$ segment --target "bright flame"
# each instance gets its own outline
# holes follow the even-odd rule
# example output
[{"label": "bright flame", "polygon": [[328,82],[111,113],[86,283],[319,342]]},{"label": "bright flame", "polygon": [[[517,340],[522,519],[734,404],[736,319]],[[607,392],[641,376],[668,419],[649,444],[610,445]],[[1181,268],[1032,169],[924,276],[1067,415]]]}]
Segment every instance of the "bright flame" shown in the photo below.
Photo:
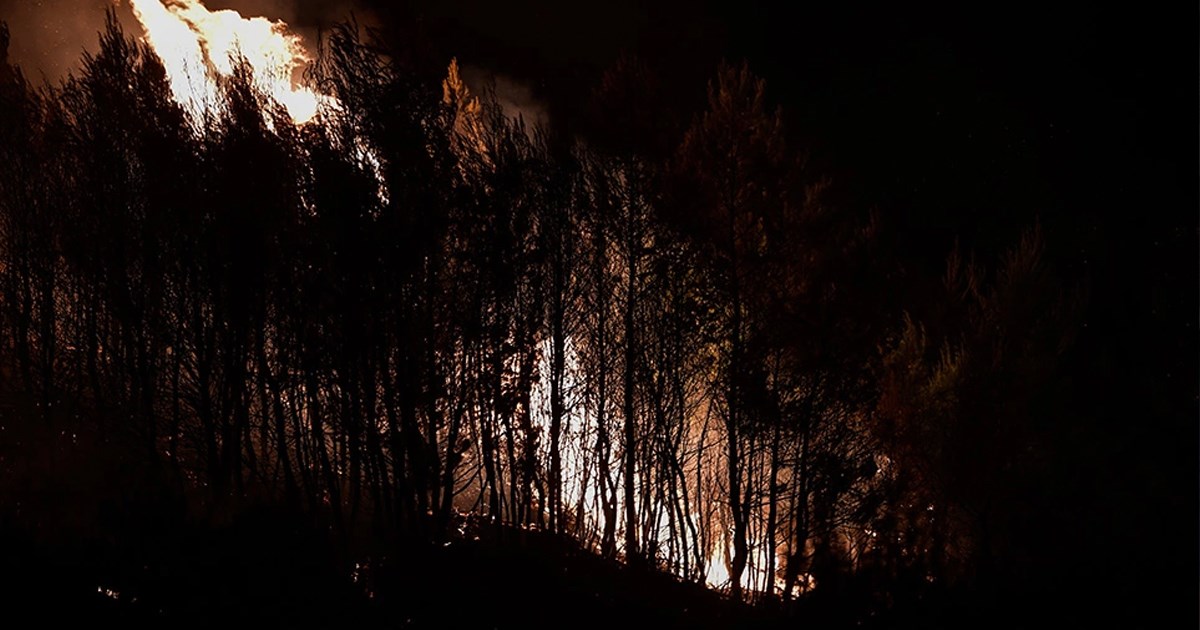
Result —
[{"label": "bright flame", "polygon": [[[563,503],[568,516],[582,517],[593,531],[603,530],[605,520],[598,489],[593,480],[598,473],[588,474],[586,461],[595,439],[590,431],[595,420],[587,414],[580,356],[573,337],[567,336],[564,346],[563,402],[565,407],[560,442]],[[773,593],[782,594],[788,588],[784,576],[785,558],[756,531],[748,533],[749,550],[747,560],[739,581],[744,593],[762,593],[771,585]],[[703,582],[712,589],[728,590],[733,580],[730,574],[731,554],[728,535],[721,539],[719,534],[703,556]],[[658,483],[655,479],[646,480],[641,473],[635,473],[635,499],[640,506],[648,505],[659,518],[654,525],[659,543],[675,536],[665,515],[674,508],[682,514],[684,505],[669,506],[657,499],[646,500],[641,494],[648,484]],[[551,395],[549,379],[544,377],[536,381],[531,392],[531,419],[539,435],[548,436],[550,431]],[[537,373],[546,376],[551,374],[552,341],[548,338],[541,341]],[[816,588],[816,578],[809,573],[799,572],[790,595],[807,593]],[[624,552],[624,523],[617,520],[616,551]],[[549,438],[543,437],[538,444],[542,461],[550,461]],[[693,509],[685,517],[698,524],[703,517]],[[724,462],[710,459],[706,465],[719,471]],[[571,514],[574,505],[583,507],[582,513]],[[710,487],[691,491],[720,492]],[[703,444],[690,447],[698,452],[704,450]],[[703,441],[703,437],[692,433],[689,437]],[[620,464],[612,460],[611,465],[615,469]],[[768,566],[776,567],[773,575]],[[685,525],[676,525],[683,531]],[[693,539],[690,544],[699,544]]]},{"label": "bright flame", "polygon": [[215,80],[232,76],[235,57],[244,57],[250,66],[254,84],[284,106],[294,121],[302,124],[312,119],[322,103],[333,99],[295,83],[294,74],[311,60],[298,36],[290,32],[286,23],[261,17],[246,18],[232,10],[209,11],[199,0],[130,0],[133,12],[146,31],[145,39],[163,61],[175,99],[197,113],[206,111],[219,101]]}]

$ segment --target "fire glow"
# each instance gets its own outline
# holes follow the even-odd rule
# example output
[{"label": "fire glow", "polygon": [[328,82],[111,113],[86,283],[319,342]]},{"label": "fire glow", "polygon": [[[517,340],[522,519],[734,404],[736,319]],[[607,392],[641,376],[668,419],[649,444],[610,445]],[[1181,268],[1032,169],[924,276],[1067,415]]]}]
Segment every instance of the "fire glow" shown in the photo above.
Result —
[{"label": "fire glow", "polygon": [[[312,61],[300,37],[283,22],[260,17],[245,17],[233,10],[210,11],[198,0],[130,0],[134,14],[145,31],[144,40],[163,62],[174,99],[197,116],[210,115],[223,99],[219,84],[232,77],[241,59],[252,73],[252,84],[285,108],[294,122],[302,125],[314,119],[322,108],[341,109],[337,100],[296,83],[298,73]],[[682,575],[722,591],[733,583],[729,536],[716,533],[729,528],[726,516],[717,508],[724,493],[716,472],[728,467],[720,449],[713,446],[726,440],[719,427],[704,420],[701,405],[689,412],[681,436],[692,459],[681,464],[696,472],[697,484],[688,500],[655,495],[650,488],[665,482],[650,472],[637,473],[632,480],[617,478],[606,483],[633,483],[632,500],[655,515],[644,533],[665,548],[669,540],[683,549],[684,565],[674,568]],[[583,522],[581,529],[603,530],[606,526],[597,471],[589,469],[597,417],[584,401],[583,367],[573,340],[567,340],[564,382],[568,400],[561,448],[563,496],[578,508],[575,516]],[[786,559],[773,540],[767,541],[761,532],[750,532],[750,554],[738,581],[743,591],[781,593],[789,588],[781,575]],[[468,97],[455,125],[466,146],[486,156],[487,148],[476,138],[482,128],[478,102]],[[389,202],[379,155],[360,137],[346,148],[371,171],[379,185],[377,196],[382,206]],[[531,393],[532,419],[538,434],[549,434],[551,398],[549,382],[539,379]],[[801,570],[792,595],[815,589],[815,578]],[[551,344],[543,340],[538,374],[550,374]],[[446,85],[461,84],[456,63],[452,63]],[[540,441],[541,460],[550,460],[548,444]],[[624,553],[624,535],[616,537],[617,552]],[[482,504],[484,487],[476,487],[476,504]],[[620,468],[614,452],[607,465],[613,470]],[[689,540],[687,530],[695,537],[697,529],[713,532]],[[622,534],[626,524],[617,520],[612,529]],[[688,547],[696,550],[695,562],[689,566]],[[297,405],[308,399],[301,390]],[[687,524],[670,521],[677,517]]]},{"label": "fire glow", "polygon": [[253,84],[283,106],[296,123],[303,124],[312,119],[322,103],[331,99],[297,83],[296,76],[311,60],[300,37],[290,31],[286,23],[261,17],[246,18],[234,10],[209,11],[199,0],[130,0],[134,14],[146,32],[144,39],[164,62],[174,98],[197,114],[208,112],[219,100],[217,82],[232,76],[238,59],[244,59],[252,73]]}]

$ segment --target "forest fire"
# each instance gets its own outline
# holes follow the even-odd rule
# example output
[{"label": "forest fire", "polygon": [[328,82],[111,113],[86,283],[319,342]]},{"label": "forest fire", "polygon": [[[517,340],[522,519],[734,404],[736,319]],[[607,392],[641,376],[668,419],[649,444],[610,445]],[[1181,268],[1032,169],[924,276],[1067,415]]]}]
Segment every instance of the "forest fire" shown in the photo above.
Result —
[{"label": "forest fire", "polygon": [[[446,528],[454,511],[477,514],[498,525],[571,537],[598,555],[649,568],[750,601],[803,596],[833,571],[853,571],[860,559],[847,542],[877,515],[862,508],[883,486],[868,462],[876,449],[860,410],[841,404],[828,382],[851,383],[855,374],[832,376],[786,360],[796,350],[768,336],[772,316],[759,296],[727,283],[756,276],[786,285],[791,279],[764,264],[744,272],[749,251],[739,227],[712,257],[706,237],[684,233],[655,213],[654,166],[580,150],[562,169],[542,136],[506,114],[492,93],[472,97],[452,60],[440,90],[417,89],[393,102],[408,72],[343,30],[334,32],[319,70],[327,95],[297,86],[295,73],[311,60],[285,23],[209,9],[196,0],[134,0],[147,47],[128,46],[114,19],[91,71],[122,64],[148,81],[148,91],[121,77],[114,82],[143,108],[119,134],[79,107],[63,118],[103,149],[63,152],[72,172],[91,174],[112,168],[108,150],[151,151],[130,158],[148,199],[113,198],[106,210],[165,206],[163,232],[145,232],[147,257],[174,246],[179,269],[149,258],[94,282],[130,286],[158,275],[165,288],[120,316],[160,319],[169,332],[100,339],[87,315],[71,321],[48,312],[45,325],[76,356],[90,357],[91,383],[118,382],[128,352],[155,355],[130,391],[163,393],[173,401],[137,399],[155,452],[172,461],[183,482],[216,504],[250,484],[301,499],[315,512],[346,520],[343,536],[361,519]],[[751,95],[761,87],[744,68],[723,67],[710,108],[722,120],[689,134],[687,179],[740,192],[764,185],[757,180],[711,181],[696,173],[727,172],[723,127],[776,125]],[[91,88],[112,75],[96,72],[94,80],[72,83],[64,99],[108,112],[106,91]],[[269,122],[273,99],[300,125],[319,117],[301,135]],[[92,275],[76,261],[109,254],[72,251],[55,273]],[[759,209],[718,206],[704,209],[723,226]],[[262,117],[229,115],[247,83]],[[83,178],[73,183],[80,199],[102,198],[108,184]],[[93,237],[69,234],[54,242],[109,243],[128,236]],[[95,211],[77,216],[115,229],[134,218],[101,220]],[[791,257],[797,241],[779,240],[772,257]],[[19,353],[61,364],[52,349]],[[179,217],[196,221],[179,236],[169,226]],[[403,198],[391,204],[387,184],[400,182]],[[90,294],[56,298],[67,304],[84,304]],[[801,234],[804,218],[796,215],[786,229]],[[768,146],[779,131],[749,137]],[[189,125],[171,99],[193,114]]]},{"label": "forest fire", "polygon": [[[818,109],[794,109],[748,62],[697,67],[719,57],[664,27],[708,5],[644,15],[637,40],[669,45],[586,63],[540,56],[530,31],[485,44],[421,1],[393,9],[383,0],[81,0],[104,18],[72,69],[35,79],[63,48],[37,36],[69,13],[18,0],[0,0],[0,543],[9,600],[44,593],[51,607],[150,621],[260,619],[273,626],[539,627],[918,627],[1082,625],[1083,594],[1124,602],[1148,587],[1126,625],[1151,626],[1143,612],[1164,609],[1156,572],[1170,553],[1130,560],[1144,545],[1135,521],[1167,529],[1183,502],[1163,492],[1131,505],[1108,499],[1193,476],[1176,464],[1162,472],[1124,458],[1124,442],[1144,440],[1165,463],[1194,441],[1138,423],[1168,404],[1134,346],[1157,341],[1146,334],[1112,346],[1098,334],[1132,311],[1087,306],[1105,281],[1072,252],[1120,245],[1102,266],[1144,280],[1124,257],[1139,251],[1092,236],[1092,214],[1036,218],[1070,190],[1017,181],[1004,152],[1035,151],[1067,136],[985,125],[952,92],[927,94],[897,110],[910,141],[866,120],[891,91],[931,77],[940,89],[953,64],[894,76],[853,90],[853,77],[794,84],[796,100],[836,91],[841,121],[864,135],[843,154],[887,173],[874,185],[836,176],[836,155],[794,124],[822,127]],[[975,192],[972,169],[989,170],[1021,203],[990,218],[962,206]],[[581,32],[506,2],[495,14],[574,40]],[[798,75],[855,51],[815,54],[806,36],[788,32],[787,59],[807,58]],[[942,172],[890,168],[877,151],[913,161],[928,143]],[[1023,102],[1066,75],[1054,74],[1002,97]],[[1167,310],[1170,284],[1161,283],[1139,303]],[[945,186],[945,206],[919,210],[923,190]],[[1139,358],[1136,379],[1102,366]],[[49,27],[8,26],[28,10]],[[47,48],[40,62],[9,41]],[[988,150],[973,163],[960,153],[975,144]],[[1131,404],[1101,416],[1120,391]],[[1059,602],[1062,623],[1043,614]]]},{"label": "forest fire", "polygon": [[300,38],[289,30],[286,23],[261,17],[246,18],[234,10],[209,11],[199,0],[131,0],[132,11],[146,31],[145,40],[163,61],[175,99],[198,113],[206,111],[220,100],[216,93],[218,80],[233,76],[238,58],[244,58],[253,74],[252,83],[286,108],[293,121],[302,124],[311,120],[326,97],[297,84],[297,74],[311,60]]}]

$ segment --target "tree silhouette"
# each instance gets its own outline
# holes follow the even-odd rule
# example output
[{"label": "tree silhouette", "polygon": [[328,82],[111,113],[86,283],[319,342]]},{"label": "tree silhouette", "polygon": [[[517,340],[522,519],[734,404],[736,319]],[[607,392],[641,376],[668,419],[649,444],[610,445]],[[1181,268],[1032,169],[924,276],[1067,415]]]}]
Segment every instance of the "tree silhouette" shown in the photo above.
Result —
[{"label": "tree silhouette", "polygon": [[8,27],[0,28],[0,400],[22,411],[9,425],[45,441],[83,434],[140,480],[124,500],[181,520],[228,528],[266,510],[313,529],[360,575],[377,550],[454,548],[466,541],[518,548],[550,540],[566,558],[580,549],[634,568],[639,580],[658,571],[724,590],[737,602],[787,603],[789,613],[840,609],[843,622],[959,585],[1014,584],[1029,577],[1046,546],[1026,504],[1048,505],[1062,476],[1051,418],[1069,405],[1058,395],[1082,300],[1051,268],[1041,228],[1032,228],[995,264],[952,251],[940,281],[898,263],[898,237],[881,213],[843,205],[839,188],[805,161],[760,79],[744,64],[718,67],[701,112],[673,109],[650,68],[627,56],[597,80],[588,132],[572,137],[506,115],[492,87],[471,93],[453,60],[433,71],[352,22],[332,30],[308,79],[329,99],[314,120],[297,126],[255,81],[245,58],[216,87],[217,102],[198,111],[174,102],[165,67],[149,48],[124,34],[111,11],[96,54],[85,54],[77,76],[35,89],[7,60]]}]

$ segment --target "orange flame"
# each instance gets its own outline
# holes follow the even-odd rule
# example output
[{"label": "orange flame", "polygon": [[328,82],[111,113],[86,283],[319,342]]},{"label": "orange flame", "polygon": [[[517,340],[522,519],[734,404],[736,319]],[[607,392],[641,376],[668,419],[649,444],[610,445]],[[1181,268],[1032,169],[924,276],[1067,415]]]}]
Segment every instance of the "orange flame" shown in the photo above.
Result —
[{"label": "orange flame", "polygon": [[300,37],[289,31],[286,23],[261,17],[246,18],[234,10],[209,11],[199,0],[130,0],[134,14],[146,31],[145,40],[163,61],[175,99],[197,113],[207,112],[218,101],[215,79],[232,76],[234,58],[243,56],[251,68],[255,85],[283,105],[296,123],[302,124],[314,118],[320,105],[333,99],[295,83],[294,74],[311,60]]}]

